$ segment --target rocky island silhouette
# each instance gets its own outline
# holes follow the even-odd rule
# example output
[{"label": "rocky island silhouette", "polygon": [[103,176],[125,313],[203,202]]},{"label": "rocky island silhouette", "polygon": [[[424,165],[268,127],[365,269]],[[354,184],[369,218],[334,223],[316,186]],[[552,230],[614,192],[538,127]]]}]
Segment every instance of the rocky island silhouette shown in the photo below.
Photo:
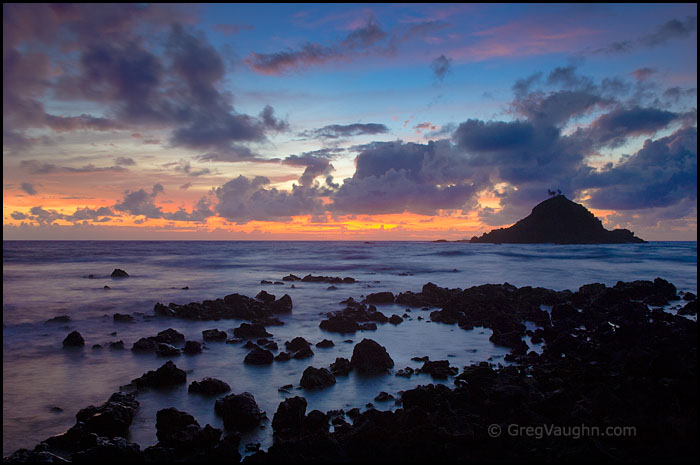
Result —
[{"label": "rocky island silhouette", "polygon": [[484,234],[479,237],[475,236],[471,238],[470,243],[523,243],[592,244],[644,243],[646,242],[627,229],[616,229],[611,231],[604,228],[601,221],[584,206],[570,200],[563,195],[559,194],[542,202],[534,207],[530,215],[507,228],[500,228]]}]

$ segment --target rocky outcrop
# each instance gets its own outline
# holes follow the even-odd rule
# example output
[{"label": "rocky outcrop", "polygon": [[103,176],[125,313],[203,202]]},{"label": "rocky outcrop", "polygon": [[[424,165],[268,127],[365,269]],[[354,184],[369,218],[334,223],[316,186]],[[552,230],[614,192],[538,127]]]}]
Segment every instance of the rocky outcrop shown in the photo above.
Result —
[{"label": "rocky outcrop", "polygon": [[629,243],[641,243],[645,242],[626,229],[606,230],[598,219],[582,205],[571,201],[563,195],[558,195],[535,206],[530,215],[516,223],[512,227],[494,230],[479,237],[473,237],[469,242],[476,243],[541,243],[574,244]]},{"label": "rocky outcrop", "polygon": [[253,395],[247,391],[241,394],[231,394],[217,400],[215,404],[215,413],[221,417],[226,428],[242,432],[250,431],[258,425],[263,415],[258,406]]},{"label": "rocky outcrop", "polygon": [[131,384],[138,388],[153,387],[167,387],[186,383],[186,374],[184,370],[178,369],[176,365],[170,360],[155,371],[149,371],[140,377],[132,380]]},{"label": "rocky outcrop", "polygon": [[365,374],[379,374],[384,373],[389,369],[393,367],[394,363],[384,347],[379,344],[375,341],[370,339],[363,339],[360,343],[356,344],[354,348],[351,360],[351,364],[353,368],[360,373]]},{"label": "rocky outcrop", "polygon": [[83,347],[85,344],[84,338],[82,336],[79,331],[73,331],[64,338],[63,343],[63,347]]},{"label": "rocky outcrop", "polygon": [[189,385],[188,390],[189,393],[196,393],[210,396],[222,394],[231,390],[230,386],[223,381],[213,378],[207,377],[199,381],[194,381]]},{"label": "rocky outcrop", "polygon": [[129,276],[127,272],[121,269],[114,269],[112,273],[111,274],[111,278],[128,278]]},{"label": "rocky outcrop", "polygon": [[274,315],[278,314],[291,313],[293,306],[291,298],[287,293],[279,299],[272,301],[266,292],[262,291],[259,295],[263,300],[251,298],[238,294],[227,295],[223,299],[207,300],[201,302],[193,302],[182,305],[171,303],[166,306],[161,303],[155,304],[154,312],[159,315],[177,318],[195,320],[242,319],[246,320],[273,321]]},{"label": "rocky outcrop", "polygon": [[300,385],[305,389],[322,389],[330,386],[336,383],[335,377],[327,368],[315,368],[310,366],[305,369],[301,377]]}]

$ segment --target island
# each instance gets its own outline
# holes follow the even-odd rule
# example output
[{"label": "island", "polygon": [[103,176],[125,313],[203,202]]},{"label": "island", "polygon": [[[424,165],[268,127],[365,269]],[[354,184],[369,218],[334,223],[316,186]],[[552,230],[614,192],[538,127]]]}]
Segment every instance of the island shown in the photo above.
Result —
[{"label": "island", "polygon": [[484,234],[479,237],[475,236],[468,242],[475,243],[517,243],[598,244],[645,243],[643,239],[635,236],[629,229],[616,229],[611,231],[604,228],[601,221],[597,218],[584,206],[570,200],[563,195],[559,194],[542,202],[533,208],[530,215],[507,228],[500,228]]}]

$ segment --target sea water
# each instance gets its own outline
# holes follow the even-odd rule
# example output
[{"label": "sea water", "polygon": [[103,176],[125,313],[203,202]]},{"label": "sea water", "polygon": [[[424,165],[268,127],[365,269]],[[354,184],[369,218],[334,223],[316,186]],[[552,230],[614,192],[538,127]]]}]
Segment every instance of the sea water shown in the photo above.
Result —
[{"label": "sea water", "polygon": [[[164,390],[146,390],[137,394],[140,405],[130,431],[130,440],[144,448],[156,443],[155,419],[157,410],[171,406],[192,414],[200,424],[223,428],[222,420],[214,414],[214,398],[186,393],[189,382],[211,376],[229,383],[233,393],[251,392],[267,417],[260,429],[244,435],[240,444],[260,443],[265,450],[272,442],[270,422],[281,400],[298,394],[307,398],[308,410],[364,408],[369,401],[382,410],[397,408],[393,402],[374,402],[374,397],[382,390],[399,397],[399,392],[419,385],[439,382],[423,374],[406,378],[389,375],[366,378],[352,373],[325,390],[306,391],[299,388],[300,375],[307,366],[327,367],[338,357],[350,358],[354,344],[368,337],[386,347],[395,364],[394,370],[422,365],[410,358],[428,355],[431,360],[447,360],[458,368],[481,361],[501,364],[508,350],[490,343],[491,329],[462,330],[458,327],[430,322],[429,311],[395,305],[378,306],[386,316],[408,314],[403,323],[378,325],[378,330],[346,335],[325,332],[318,327],[326,312],[344,309],[339,301],[382,291],[419,291],[427,281],[448,288],[464,288],[489,283],[576,290],[582,285],[599,281],[612,287],[616,282],[661,277],[675,284],[680,291],[697,293],[697,242],[654,242],[643,244],[597,245],[509,245],[414,242],[329,242],[3,241],[3,456],[21,447],[30,448],[50,436],[61,433],[74,424],[76,411],[91,404],[99,405],[122,386],[169,360],[152,354],[135,354],[129,350],[135,341],[172,327],[190,339],[201,341],[203,329],[229,330],[240,325],[241,320],[191,321],[152,316],[154,304],[199,302],[238,293],[253,297],[262,289],[278,297],[288,293],[294,302],[293,314],[280,316],[286,325],[267,328],[282,351],[285,342],[299,335],[314,344],[327,338],[336,344],[327,350],[313,347],[314,357],[258,367],[242,364],[247,351],[239,344],[207,342],[201,355],[171,357],[178,367],[187,371],[187,384]],[[278,281],[289,273],[302,277],[307,274],[356,278],[354,284],[306,283],[260,284],[261,280]],[[79,330],[87,342],[83,349],[62,349],[62,339],[72,330]],[[134,323],[115,323],[113,313],[136,313]],[[110,279],[115,267],[128,271],[129,279]],[[45,323],[57,315],[69,315],[70,323]],[[127,350],[109,350],[109,343],[122,340]],[[295,386],[288,393],[278,389],[286,384]]]}]

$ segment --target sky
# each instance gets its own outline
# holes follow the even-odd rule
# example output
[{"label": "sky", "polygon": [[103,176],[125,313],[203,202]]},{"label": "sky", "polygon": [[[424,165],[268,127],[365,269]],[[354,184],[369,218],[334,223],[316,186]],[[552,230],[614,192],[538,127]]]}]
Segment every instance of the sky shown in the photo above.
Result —
[{"label": "sky", "polygon": [[646,240],[697,240],[697,4],[636,4],[84,4],[3,4],[3,239],[268,240],[459,240],[515,223],[555,189],[592,210],[608,229],[627,228]]}]

